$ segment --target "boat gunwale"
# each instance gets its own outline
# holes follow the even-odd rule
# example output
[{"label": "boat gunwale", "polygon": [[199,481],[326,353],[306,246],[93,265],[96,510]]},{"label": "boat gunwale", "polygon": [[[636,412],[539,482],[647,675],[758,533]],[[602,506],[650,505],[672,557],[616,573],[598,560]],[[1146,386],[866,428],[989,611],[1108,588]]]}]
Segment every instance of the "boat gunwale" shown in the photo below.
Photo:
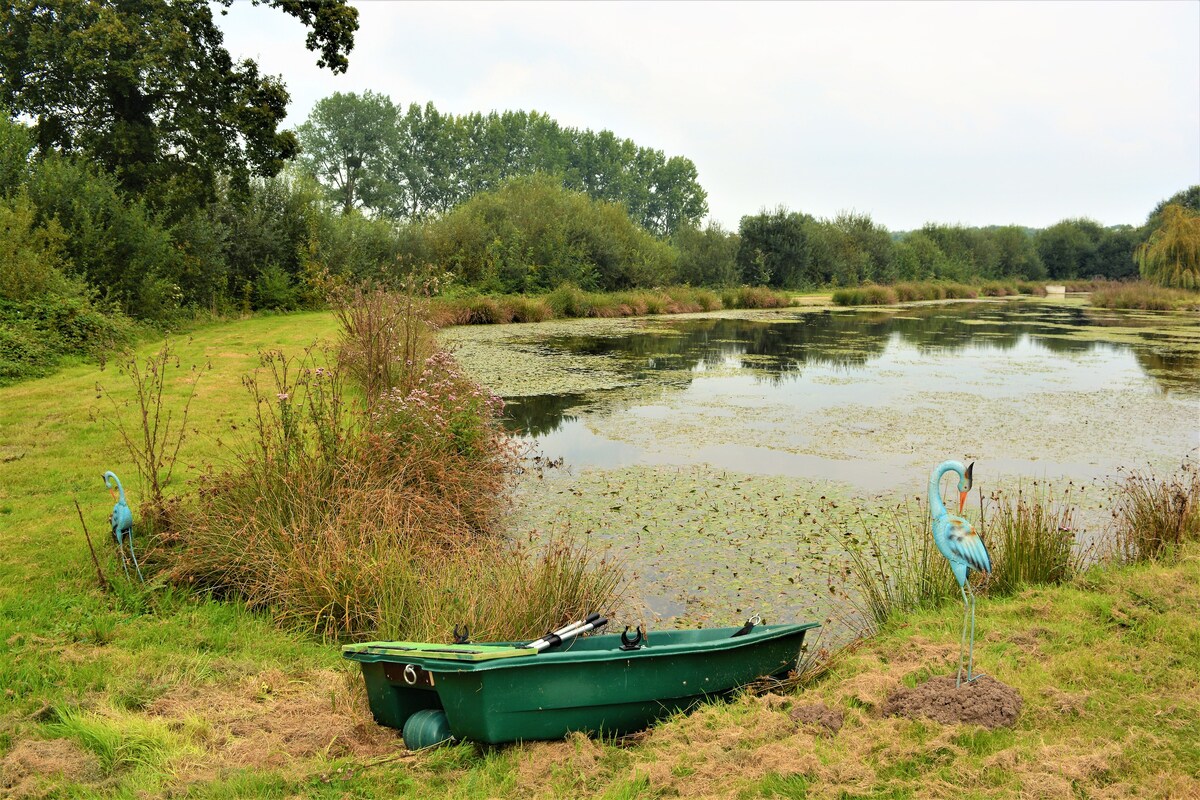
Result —
[{"label": "boat gunwale", "polygon": [[[419,665],[428,672],[439,673],[471,672],[564,664],[635,660],[682,655],[701,655],[712,652],[743,648],[747,646],[801,633],[821,626],[819,622],[758,625],[755,630],[741,636],[728,636],[698,641],[659,645],[648,644],[635,650],[623,650],[618,647],[579,650],[565,649],[525,656],[475,661],[464,661],[395,653],[375,653],[343,649],[342,657],[362,663],[410,663]],[[706,629],[714,632],[737,631],[737,627]],[[486,644],[520,646],[520,643],[490,642]],[[386,642],[367,642],[354,647],[363,647]],[[619,634],[603,634],[617,639]],[[684,632],[691,629],[677,629]]]}]

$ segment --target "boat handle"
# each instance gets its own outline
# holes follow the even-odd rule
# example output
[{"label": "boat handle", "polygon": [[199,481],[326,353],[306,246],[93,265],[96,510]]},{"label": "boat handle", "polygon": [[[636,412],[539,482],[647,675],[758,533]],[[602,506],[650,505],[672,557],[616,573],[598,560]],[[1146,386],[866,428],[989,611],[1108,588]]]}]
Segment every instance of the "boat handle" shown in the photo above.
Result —
[{"label": "boat handle", "polygon": [[415,685],[417,681],[417,674],[414,665],[408,663],[403,670],[403,677],[406,683],[411,686]]}]

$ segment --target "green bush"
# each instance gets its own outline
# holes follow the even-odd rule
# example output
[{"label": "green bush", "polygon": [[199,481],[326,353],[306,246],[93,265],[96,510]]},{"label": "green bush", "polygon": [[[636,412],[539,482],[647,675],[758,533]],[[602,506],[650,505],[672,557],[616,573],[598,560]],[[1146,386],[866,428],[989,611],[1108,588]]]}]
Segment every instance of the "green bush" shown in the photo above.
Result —
[{"label": "green bush", "polygon": [[0,384],[48,374],[56,367],[62,358],[73,355],[103,359],[114,350],[130,341],[133,336],[133,324],[116,309],[102,310],[84,295],[81,287],[74,287],[81,293],[65,295],[45,295],[36,299],[19,302],[0,300]]},{"label": "green bush", "polygon": [[610,291],[667,284],[673,276],[675,250],[635,225],[621,205],[592,200],[585,194],[564,189],[558,181],[545,175],[511,180],[494,191],[480,193],[428,226],[426,240],[431,261],[449,270],[460,284],[479,287],[487,292],[518,293],[549,291],[567,282],[591,290]]}]

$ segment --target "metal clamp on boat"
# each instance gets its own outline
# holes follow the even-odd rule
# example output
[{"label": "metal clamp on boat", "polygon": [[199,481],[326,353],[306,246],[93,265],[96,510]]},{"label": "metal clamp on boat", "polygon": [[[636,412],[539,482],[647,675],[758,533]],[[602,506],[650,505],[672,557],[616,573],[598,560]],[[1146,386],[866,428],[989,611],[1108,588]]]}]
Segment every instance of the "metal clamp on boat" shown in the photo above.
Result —
[{"label": "metal clamp on boat", "polygon": [[627,636],[631,628],[627,625],[621,635],[621,650],[626,651],[638,650],[642,647],[645,641],[645,630],[643,625],[639,625],[636,629],[636,637],[631,639]]}]

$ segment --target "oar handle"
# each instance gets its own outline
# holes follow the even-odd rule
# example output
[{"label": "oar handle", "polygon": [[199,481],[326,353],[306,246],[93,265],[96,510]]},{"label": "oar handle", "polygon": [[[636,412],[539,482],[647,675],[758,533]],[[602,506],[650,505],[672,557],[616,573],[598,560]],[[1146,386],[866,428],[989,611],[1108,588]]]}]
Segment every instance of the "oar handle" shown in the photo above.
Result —
[{"label": "oar handle", "polygon": [[528,644],[527,647],[533,647],[539,650],[557,644],[561,641],[561,637],[569,633],[576,628],[580,628],[588,624],[597,622],[602,616],[598,613],[591,613],[584,619],[569,623],[561,628],[551,632]]},{"label": "oar handle", "polygon": [[595,621],[585,624],[579,627],[568,630],[560,635],[556,633],[548,635],[543,642],[535,643],[529,646],[535,647],[540,652],[562,643],[574,637],[600,628],[607,624],[608,620],[596,614],[597,618]]}]

